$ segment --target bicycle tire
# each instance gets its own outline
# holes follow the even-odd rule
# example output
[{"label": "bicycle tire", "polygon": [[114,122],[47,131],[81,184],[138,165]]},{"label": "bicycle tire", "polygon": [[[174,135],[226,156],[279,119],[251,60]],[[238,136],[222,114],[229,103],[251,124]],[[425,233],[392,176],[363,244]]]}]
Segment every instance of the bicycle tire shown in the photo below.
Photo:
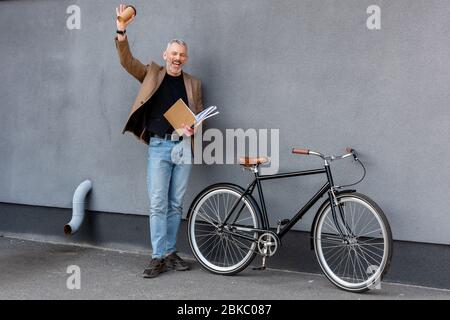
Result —
[{"label": "bicycle tire", "polygon": [[[240,272],[246,268],[252,261],[256,254],[256,249],[257,232],[248,232],[246,235],[255,239],[253,241],[242,239],[237,232],[230,229],[233,221],[227,224],[227,232],[221,232],[217,222],[224,218],[226,210],[220,210],[226,207],[230,210],[232,206],[230,202],[231,196],[236,202],[244,192],[242,188],[236,185],[228,183],[220,183],[209,186],[199,193],[192,203],[188,213],[188,236],[190,247],[197,261],[207,270],[215,274],[228,275],[232,275]],[[247,195],[241,199],[240,204],[243,204],[245,208],[240,218],[239,225],[256,228],[260,228],[260,211],[253,197]]]},{"label": "bicycle tire", "polygon": [[[343,214],[336,214],[337,218],[333,217],[329,202],[322,205],[317,214],[314,227],[313,238],[316,257],[325,276],[335,285],[344,290],[354,292],[364,292],[371,289],[378,288],[384,276],[389,269],[393,251],[392,233],[387,219],[383,211],[375,202],[365,195],[358,193],[342,193],[337,196],[338,203],[342,206]],[[345,240],[340,236],[339,229],[343,232]],[[374,229],[369,231],[373,224]]]}]

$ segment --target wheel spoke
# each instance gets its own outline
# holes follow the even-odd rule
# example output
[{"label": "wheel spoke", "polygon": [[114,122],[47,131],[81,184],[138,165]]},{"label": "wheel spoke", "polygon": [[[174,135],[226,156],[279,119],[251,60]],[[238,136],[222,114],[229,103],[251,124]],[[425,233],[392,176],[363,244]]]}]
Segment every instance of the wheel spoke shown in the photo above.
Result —
[{"label": "wheel spoke", "polygon": [[360,247],[362,251],[363,250],[365,252],[372,254],[380,258],[381,259],[383,259],[383,256],[378,254],[378,253],[371,251],[369,249],[362,247]]},{"label": "wheel spoke", "polygon": [[202,217],[203,217],[204,221],[209,223],[216,228],[218,227],[217,222],[214,221],[208,216],[206,214],[199,211],[198,210],[197,214]]}]

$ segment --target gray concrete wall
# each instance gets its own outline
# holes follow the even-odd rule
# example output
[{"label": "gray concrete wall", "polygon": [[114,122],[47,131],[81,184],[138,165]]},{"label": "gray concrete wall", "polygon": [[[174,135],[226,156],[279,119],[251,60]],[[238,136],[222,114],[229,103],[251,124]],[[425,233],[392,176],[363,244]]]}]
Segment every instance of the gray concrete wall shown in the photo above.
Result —
[{"label": "gray concrete wall", "polygon": [[[367,179],[357,188],[380,203],[392,225],[394,239],[450,244],[449,150],[450,120],[449,104],[450,6],[449,1],[429,0],[400,1],[360,0],[330,1],[208,0],[136,1],[138,17],[128,31],[133,54],[143,62],[153,59],[162,63],[161,54],[167,40],[178,36],[189,42],[191,60],[186,70],[203,79],[205,104],[219,106],[222,115],[208,123],[209,128],[271,128],[280,130],[280,171],[313,168],[322,165],[317,159],[294,156],[290,154],[291,147],[306,147],[327,153],[340,153],[349,145],[357,149],[368,170]],[[120,134],[140,84],[125,72],[119,64],[114,44],[116,1],[86,1],[0,1],[1,54],[0,65],[1,128],[0,151],[0,202],[28,204],[70,208],[73,192],[78,184],[88,177],[95,183],[88,208],[96,211],[147,214],[148,204],[146,185],[146,146],[128,134]],[[322,184],[322,178],[307,177],[296,180],[265,183],[267,200],[272,222],[288,216]],[[245,184],[251,178],[236,165],[203,166],[195,166],[185,201],[187,206],[196,194],[208,184],[224,180]],[[336,182],[342,184],[358,177],[359,168],[349,163],[336,165]],[[381,30],[368,30],[366,8],[373,3],[381,7]],[[66,8],[74,3],[81,8],[81,30],[68,30]],[[299,224],[299,230],[308,228],[312,219],[312,213]]]}]

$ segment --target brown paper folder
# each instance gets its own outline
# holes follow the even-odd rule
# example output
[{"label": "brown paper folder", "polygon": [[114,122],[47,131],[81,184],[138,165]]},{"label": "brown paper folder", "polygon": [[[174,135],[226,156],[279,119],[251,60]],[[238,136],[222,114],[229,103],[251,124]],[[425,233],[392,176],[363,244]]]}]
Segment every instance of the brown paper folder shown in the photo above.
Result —
[{"label": "brown paper folder", "polygon": [[179,136],[183,135],[184,131],[182,125],[183,123],[189,126],[195,125],[195,115],[184,102],[182,99],[180,99],[172,105],[169,110],[164,113],[164,116],[169,122],[176,131]]}]

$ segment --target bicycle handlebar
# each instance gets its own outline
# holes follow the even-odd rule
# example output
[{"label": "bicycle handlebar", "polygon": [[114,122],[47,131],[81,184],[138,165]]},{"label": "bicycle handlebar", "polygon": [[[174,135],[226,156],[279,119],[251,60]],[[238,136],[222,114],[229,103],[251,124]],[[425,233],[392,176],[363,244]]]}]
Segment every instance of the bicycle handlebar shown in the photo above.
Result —
[{"label": "bicycle handlebar", "polygon": [[307,149],[293,148],[292,151],[292,153],[296,154],[305,155],[309,155],[309,151],[311,151]]},{"label": "bicycle handlebar", "polygon": [[321,157],[325,162],[325,165],[329,165],[328,163],[332,161],[337,160],[344,159],[348,157],[353,156],[354,160],[360,164],[363,170],[363,175],[361,179],[354,183],[341,186],[333,186],[333,188],[338,189],[340,189],[350,187],[360,183],[362,181],[363,181],[366,175],[366,170],[363,164],[358,158],[354,149],[347,146],[346,151],[347,153],[343,155],[337,156],[331,155],[333,156],[324,156],[323,154],[308,149],[294,148],[292,149],[292,153],[302,155],[313,155]]},{"label": "bicycle handlebar", "polygon": [[346,150],[347,153],[343,155],[337,156],[331,155],[333,156],[326,156],[318,152],[307,149],[297,148],[293,148],[292,151],[293,154],[306,155],[313,155],[321,157],[323,160],[327,160],[330,161],[344,159],[350,156],[353,156],[356,161],[357,157],[354,149],[347,147]]}]

